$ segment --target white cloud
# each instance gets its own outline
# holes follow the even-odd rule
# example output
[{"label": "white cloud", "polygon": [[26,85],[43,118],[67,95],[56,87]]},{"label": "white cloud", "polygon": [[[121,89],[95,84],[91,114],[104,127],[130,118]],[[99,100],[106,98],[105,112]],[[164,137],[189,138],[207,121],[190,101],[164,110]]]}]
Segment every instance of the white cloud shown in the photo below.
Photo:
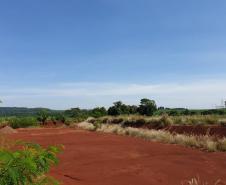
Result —
[{"label": "white cloud", "polygon": [[121,100],[125,102],[125,103],[138,104],[140,98],[145,97],[155,99],[159,105],[170,107],[208,108],[212,108],[217,104],[219,104],[222,98],[226,98],[226,80],[204,80],[206,81],[201,81],[182,83],[139,84],[95,83],[84,82],[74,83],[63,83],[49,86],[49,87],[36,87],[16,88],[6,87],[0,89],[0,97],[4,102],[4,106],[23,106],[34,107],[39,106],[63,109],[78,106],[90,108],[96,106],[107,106],[111,105],[113,101]]}]

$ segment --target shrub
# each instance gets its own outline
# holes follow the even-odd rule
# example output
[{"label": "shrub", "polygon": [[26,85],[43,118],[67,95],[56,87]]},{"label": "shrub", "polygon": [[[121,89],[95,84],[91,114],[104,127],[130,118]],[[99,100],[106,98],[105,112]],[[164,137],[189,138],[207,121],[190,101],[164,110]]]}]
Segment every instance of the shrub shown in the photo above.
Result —
[{"label": "shrub", "polygon": [[226,119],[222,119],[217,122],[220,124],[220,125],[225,127],[226,125]]},{"label": "shrub", "polygon": [[79,123],[75,123],[70,126],[75,127],[83,129],[92,131],[95,130],[95,126],[91,123],[85,122],[81,122]]},{"label": "shrub", "polygon": [[160,128],[164,128],[173,124],[173,122],[167,114],[165,114],[160,118],[159,123],[159,125],[158,125]]},{"label": "shrub", "polygon": [[100,128],[101,128],[102,124],[103,123],[99,120],[97,120],[93,123],[94,129],[95,130],[96,130]]},{"label": "shrub", "polygon": [[65,123],[66,119],[66,117],[62,114],[56,114],[55,116],[56,120],[61,122],[64,123]]},{"label": "shrub", "polygon": [[115,124],[119,124],[123,122],[125,120],[123,118],[119,118],[115,117],[116,118],[113,118],[109,120],[111,122],[109,123]]},{"label": "shrub", "polygon": [[89,117],[86,121],[93,124],[94,123],[97,121],[95,118],[91,117]]},{"label": "shrub", "polygon": [[33,117],[22,117],[20,118],[11,118],[9,121],[9,125],[13,128],[24,128],[34,126],[38,126],[38,124],[37,120]]},{"label": "shrub", "polygon": [[51,118],[50,118],[53,123],[56,124],[56,117],[55,116],[51,116]]},{"label": "shrub", "polygon": [[5,119],[0,119],[0,128],[5,126],[9,124],[9,122]]},{"label": "shrub", "polygon": [[75,122],[73,118],[68,118],[68,116],[65,120],[64,124],[68,126],[69,126],[74,123],[75,123]]},{"label": "shrub", "polygon": [[[200,176],[196,177],[195,177],[191,179],[181,183],[181,185],[210,185],[206,182],[202,181],[199,177]],[[220,185],[225,184],[221,182],[221,180],[217,180],[213,185]]]},{"label": "shrub", "polygon": [[123,122],[123,126],[129,127],[127,126],[134,127],[139,127],[137,128],[145,126],[146,122],[147,121],[143,118],[139,118],[137,119],[128,119]]},{"label": "shrub", "polygon": [[108,119],[109,121],[108,117],[104,117],[102,120],[102,123],[108,123]]},{"label": "shrub", "polygon": [[91,113],[92,117],[98,118],[104,116],[108,115],[107,114],[107,110],[103,107],[98,107],[93,109],[92,108],[90,115]]},{"label": "shrub", "polygon": [[147,119],[146,124],[148,128],[152,128],[154,127],[160,129],[164,128],[173,124],[173,122],[171,118],[166,114],[162,114],[164,115],[160,117],[155,117]]},{"label": "shrub", "polygon": [[0,184],[9,185],[53,185],[59,184],[55,179],[46,175],[49,171],[52,166],[57,164],[58,160],[56,156],[60,151],[61,149],[60,147],[50,146],[47,148],[43,148],[39,145],[30,143],[21,143],[18,147],[22,149],[15,150],[5,149],[0,149]]}]

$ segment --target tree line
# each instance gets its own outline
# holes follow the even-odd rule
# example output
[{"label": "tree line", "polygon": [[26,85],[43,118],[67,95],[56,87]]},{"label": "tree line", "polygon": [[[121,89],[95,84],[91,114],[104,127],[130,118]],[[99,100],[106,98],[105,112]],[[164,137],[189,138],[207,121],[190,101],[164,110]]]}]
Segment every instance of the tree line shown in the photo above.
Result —
[{"label": "tree line", "polygon": [[[15,116],[19,117],[28,116],[35,116],[40,115],[40,111],[43,115],[47,114],[58,119],[63,120],[62,115],[66,117],[79,118],[83,119],[89,117],[94,117],[96,118],[109,115],[113,116],[124,115],[131,115],[133,114],[150,116],[154,115],[158,115],[167,114],[171,116],[190,115],[226,115],[226,109],[215,109],[197,110],[193,110],[182,108],[166,108],[161,106],[157,108],[156,101],[146,98],[140,100],[140,105],[129,105],[125,104],[121,101],[117,101],[113,103],[113,105],[108,108],[102,107],[97,107],[92,109],[88,109],[72,108],[68,110],[54,110],[43,108],[39,108],[5,107],[0,107],[0,116]],[[45,114],[42,112],[46,112]],[[47,116],[42,116],[45,117]]]}]

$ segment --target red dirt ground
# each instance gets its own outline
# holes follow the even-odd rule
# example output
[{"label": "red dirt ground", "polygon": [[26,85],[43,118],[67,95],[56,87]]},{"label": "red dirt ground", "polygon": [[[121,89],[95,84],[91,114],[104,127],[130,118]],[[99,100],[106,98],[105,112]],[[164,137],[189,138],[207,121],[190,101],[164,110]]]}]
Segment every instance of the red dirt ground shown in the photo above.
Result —
[{"label": "red dirt ground", "polygon": [[50,173],[66,185],[181,185],[181,181],[197,176],[209,182],[210,184],[219,179],[226,181],[226,153],[216,152],[218,153],[209,153],[176,145],[158,143],[145,141],[141,139],[115,135],[98,133],[72,129],[66,128],[43,128],[39,129],[18,129],[18,133],[10,135],[11,138],[20,139],[37,142],[43,145],[63,144],[65,147],[65,151],[59,155],[60,159],[59,166],[53,169]]}]

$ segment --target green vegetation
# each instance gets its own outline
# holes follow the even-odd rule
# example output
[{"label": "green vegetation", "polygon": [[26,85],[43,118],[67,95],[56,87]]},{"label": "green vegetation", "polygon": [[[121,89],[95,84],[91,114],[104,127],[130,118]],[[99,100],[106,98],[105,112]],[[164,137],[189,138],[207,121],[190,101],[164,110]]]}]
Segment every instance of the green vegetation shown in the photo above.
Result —
[{"label": "green vegetation", "polygon": [[25,143],[19,142],[13,147],[20,148],[16,150],[6,147],[1,146],[0,151],[0,184],[5,185],[55,185],[60,184],[54,178],[46,175],[49,171],[52,166],[58,164],[57,154],[61,151],[62,147],[51,146],[44,148],[37,144],[29,143]]},{"label": "green vegetation", "polygon": [[141,115],[152,116],[157,109],[157,108],[156,104],[154,100],[150,100],[145,98],[143,99],[141,99],[140,105],[138,109],[138,111]]},{"label": "green vegetation", "polygon": [[[154,124],[165,126],[163,125],[176,124],[187,124],[191,125],[210,124],[215,124],[226,125],[226,120],[225,122],[226,114],[226,109],[197,110],[192,110],[181,108],[176,108],[172,109],[168,108],[160,107],[157,108],[157,106],[154,100],[146,99],[148,98],[142,98],[139,106],[133,105],[127,105],[119,101],[113,103],[113,106],[109,107],[107,111],[104,107],[98,107],[90,110],[77,108],[73,108],[69,110],[66,110],[64,114],[66,117],[74,120],[74,122],[80,122],[85,120],[90,117],[99,118],[104,117],[105,121],[102,122],[108,121],[106,117],[113,116],[114,119],[110,122],[114,124],[129,121],[124,119],[130,117],[139,117],[140,121],[136,121],[139,119],[135,119],[136,124],[143,125],[141,122],[149,123],[149,125],[156,125]],[[159,120],[163,116],[165,120]],[[158,123],[161,122],[161,124]]]},{"label": "green vegetation", "polygon": [[12,128],[22,128],[31,127],[38,126],[38,123],[36,118],[32,117],[12,117],[12,118],[8,120],[9,124]]},{"label": "green vegetation", "polygon": [[62,113],[63,111],[58,110],[54,110],[43,108],[32,108],[16,107],[0,107],[0,117],[6,117],[15,116],[19,117],[28,116],[37,116],[37,115],[40,111],[45,110],[49,112],[51,114],[58,113]]},{"label": "green vegetation", "polygon": [[107,110],[103,107],[97,107],[95,108],[90,110],[77,108],[73,108],[69,110],[66,110],[64,113],[65,116],[67,117],[74,118],[76,120],[77,118],[77,122],[78,122],[82,121],[88,118],[89,117],[93,117],[97,118],[99,117],[106,116],[107,114]]},{"label": "green vegetation", "polygon": [[40,122],[41,122],[42,125],[46,125],[45,124],[49,116],[49,112],[46,110],[40,110],[42,111],[38,112],[37,120]]},{"label": "green vegetation", "polygon": [[[10,125],[15,128],[24,127],[36,126],[41,125],[45,125],[49,120],[55,124],[58,122],[64,123],[67,125],[74,123],[82,122],[83,121],[90,117],[92,117],[98,120],[100,119],[100,123],[122,124],[126,126],[139,127],[145,127],[150,128],[154,127],[161,128],[174,124],[179,125],[219,125],[226,126],[226,109],[200,110],[190,110],[182,108],[175,108],[173,109],[161,107],[157,107],[155,101],[146,98],[142,98],[138,106],[134,105],[126,105],[120,101],[114,102],[112,106],[107,109],[103,107],[98,107],[91,109],[87,109],[73,108],[69,110],[61,111],[56,111],[48,109],[38,108],[34,109],[20,108],[8,108],[0,107],[0,121],[0,125]],[[12,116],[5,116],[3,115],[14,115]]]},{"label": "green vegetation", "polygon": [[36,118],[37,117],[32,117],[28,116],[30,117],[1,117],[0,120],[0,127],[6,126],[7,125],[12,127],[13,128],[21,128],[32,127],[39,126],[39,124]]}]

